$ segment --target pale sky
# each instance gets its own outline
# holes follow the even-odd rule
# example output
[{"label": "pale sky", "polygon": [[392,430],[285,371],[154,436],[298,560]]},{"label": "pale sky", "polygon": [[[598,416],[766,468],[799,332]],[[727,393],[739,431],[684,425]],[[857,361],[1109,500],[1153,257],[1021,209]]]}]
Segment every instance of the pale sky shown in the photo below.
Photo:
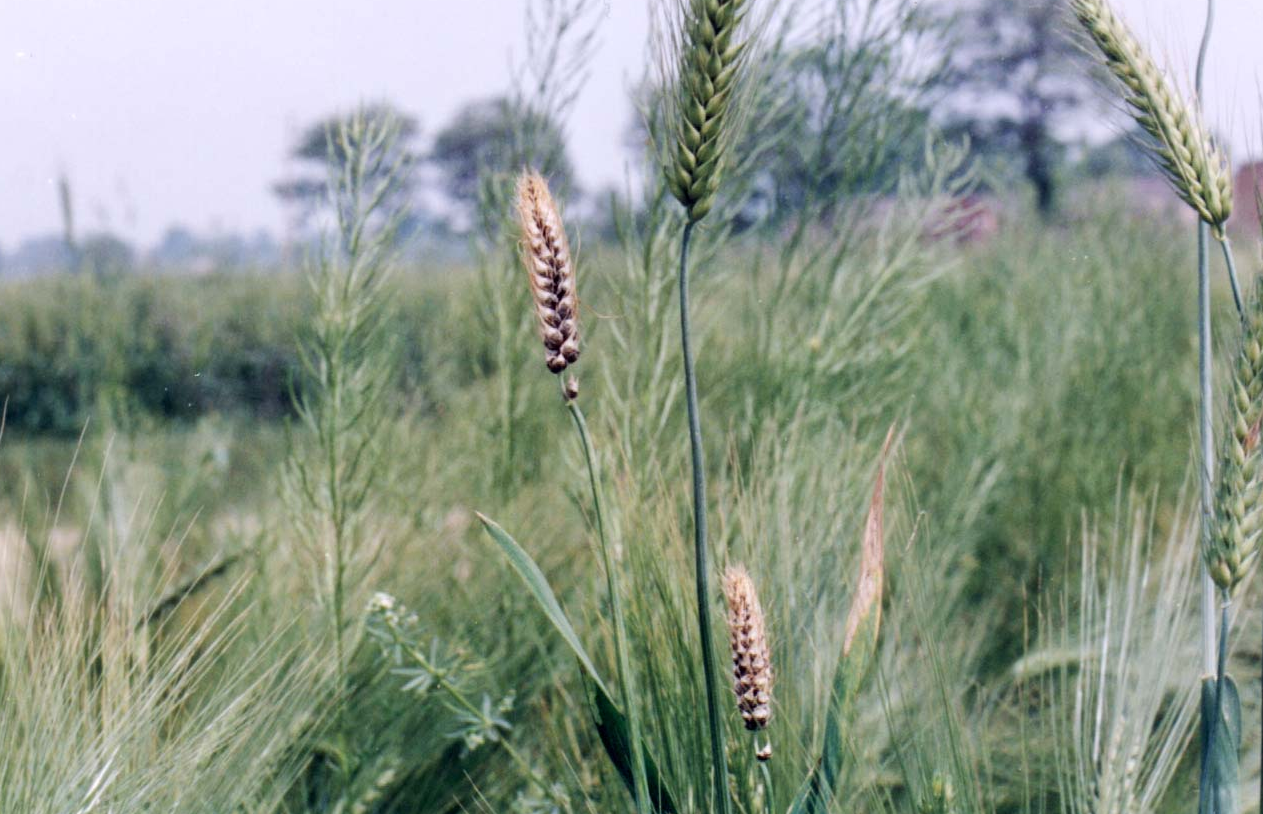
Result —
[{"label": "pale sky", "polygon": [[[522,0],[0,0],[0,247],[11,251],[21,238],[60,230],[55,179],[63,168],[72,183],[79,233],[106,229],[149,246],[175,221],[201,232],[269,229],[280,236],[286,220],[269,186],[285,172],[285,152],[303,125],[362,100],[387,99],[421,119],[423,135],[435,132],[464,101],[504,91],[510,83],[511,55],[522,55]],[[590,79],[566,126],[581,182],[590,188],[622,180],[626,159],[623,136],[630,116],[626,90],[642,69],[650,0],[608,0]],[[1236,152],[1259,153],[1259,82],[1263,81],[1263,0],[1217,0],[1216,40],[1207,78],[1207,113],[1216,130],[1229,134]],[[1115,0],[1133,27],[1155,51],[1184,71],[1192,64],[1204,4],[1193,0]]]}]

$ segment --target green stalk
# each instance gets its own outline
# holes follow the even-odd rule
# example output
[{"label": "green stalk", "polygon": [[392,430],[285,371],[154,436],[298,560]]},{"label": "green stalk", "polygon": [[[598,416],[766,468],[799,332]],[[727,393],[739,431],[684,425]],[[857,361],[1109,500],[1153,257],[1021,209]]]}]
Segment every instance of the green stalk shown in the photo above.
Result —
[{"label": "green stalk", "polygon": [[601,550],[614,625],[616,660],[623,705],[628,722],[631,744],[631,757],[635,803],[638,814],[650,814],[649,803],[650,799],[644,762],[640,716],[635,700],[634,676],[630,667],[627,638],[621,600],[605,525],[602,494],[593,449],[584,415],[576,399],[567,399],[567,406],[581,441],[587,466]]},{"label": "green stalk", "polygon": [[[1209,256],[1210,227],[1203,219],[1198,225],[1199,335],[1199,376],[1201,392],[1200,412],[1203,461],[1201,476],[1202,488],[1203,544],[1209,541],[1213,513],[1214,449],[1212,418],[1212,367]],[[1203,625],[1203,667],[1206,675],[1213,675],[1215,670],[1215,584],[1204,566],[1203,573],[1202,621]],[[1207,0],[1207,13],[1196,66],[1195,91],[1199,99],[1203,92],[1205,64],[1209,48],[1214,16],[1214,0]]]},{"label": "green stalk", "polygon": [[1245,311],[1233,252],[1232,252],[1230,240],[1226,233],[1219,240],[1221,245],[1228,273],[1233,296],[1239,317],[1245,319]]},{"label": "green stalk", "polygon": [[1218,806],[1218,796],[1216,792],[1219,782],[1217,777],[1212,783],[1210,763],[1214,754],[1214,746],[1222,713],[1223,686],[1226,669],[1226,658],[1231,598],[1225,590],[1221,612],[1220,632],[1217,650],[1217,661],[1214,675],[1215,681],[1214,707],[1217,713],[1206,724],[1206,735],[1203,758],[1199,778],[1199,813],[1204,814],[1217,814]]},{"label": "green stalk", "polygon": [[[1202,497],[1202,521],[1203,551],[1211,538],[1213,518],[1213,488],[1215,473],[1213,418],[1211,325],[1209,259],[1209,225],[1200,221],[1198,228],[1198,306],[1199,342],[1200,434],[1202,457],[1201,475]],[[1204,675],[1213,675],[1216,667],[1215,648],[1216,636],[1215,625],[1216,587],[1204,563],[1202,578],[1202,646]]]},{"label": "green stalk", "polygon": [[[775,797],[773,789],[773,784],[771,774],[767,762],[760,760],[758,766],[764,785],[764,797],[765,807],[767,814],[775,814]],[[752,751],[757,753],[759,749],[759,733],[754,731],[752,739]]]},{"label": "green stalk", "polygon": [[688,251],[694,223],[690,221],[685,227],[681,241],[679,287],[681,315],[681,338],[685,379],[692,467],[693,495],[695,521],[694,530],[697,607],[711,744],[715,804],[720,814],[731,814],[731,806],[727,789],[727,764],[724,733],[713,645],[709,585],[706,513],[706,486],[704,460],[690,327],[688,273]]},{"label": "green stalk", "polygon": [[[1213,519],[1214,447],[1212,419],[1212,372],[1209,255],[1210,226],[1202,219],[1198,225],[1199,377],[1201,395],[1200,416],[1203,462],[1201,475],[1202,491],[1202,550],[1206,550],[1211,538]],[[1215,608],[1216,588],[1206,563],[1203,563],[1202,585],[1203,663],[1204,674],[1216,676],[1216,708],[1212,720],[1206,724],[1207,734],[1200,773],[1199,814],[1214,814],[1213,809],[1217,808],[1214,795],[1209,794],[1211,789],[1210,766],[1215,750],[1214,743],[1218,720],[1222,714],[1220,704],[1222,680],[1215,644]],[[1214,0],[1207,0],[1207,13],[1196,66],[1195,89],[1199,101],[1203,93],[1205,64],[1209,48],[1214,16]],[[1228,637],[1226,611],[1221,631],[1221,643]]]}]

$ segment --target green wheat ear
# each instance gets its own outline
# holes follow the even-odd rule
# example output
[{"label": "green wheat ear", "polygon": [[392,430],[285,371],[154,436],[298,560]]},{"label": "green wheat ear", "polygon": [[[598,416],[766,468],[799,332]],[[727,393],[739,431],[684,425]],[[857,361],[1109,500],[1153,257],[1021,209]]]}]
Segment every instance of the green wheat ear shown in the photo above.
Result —
[{"label": "green wheat ear", "polygon": [[1232,212],[1232,180],[1228,159],[1206,129],[1192,107],[1171,85],[1107,0],[1072,0],[1072,10],[1081,25],[1103,54],[1107,67],[1123,87],[1123,97],[1135,120],[1155,141],[1155,158],[1181,198],[1222,238],[1224,224]]},{"label": "green wheat ear", "polygon": [[684,27],[686,34],[680,53],[676,144],[674,153],[665,170],[668,188],[687,210],[690,224],[699,221],[711,210],[719,186],[728,131],[727,125],[736,77],[739,72],[746,43],[734,36],[743,18],[742,8],[747,0],[690,0]]},{"label": "green wheat ear", "polygon": [[1203,553],[1207,568],[1218,586],[1225,590],[1232,590],[1240,583],[1257,557],[1259,541],[1263,526],[1258,500],[1263,489],[1263,471],[1260,467],[1260,424],[1263,420],[1263,279],[1256,280],[1254,292],[1242,322],[1241,345],[1234,361],[1228,402],[1230,424],[1221,458],[1220,475],[1215,504],[1215,524]]}]

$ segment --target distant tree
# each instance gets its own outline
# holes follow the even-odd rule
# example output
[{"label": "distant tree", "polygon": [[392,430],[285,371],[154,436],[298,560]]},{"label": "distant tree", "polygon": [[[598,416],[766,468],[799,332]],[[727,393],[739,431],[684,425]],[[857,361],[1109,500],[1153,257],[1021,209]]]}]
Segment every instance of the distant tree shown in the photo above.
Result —
[{"label": "distant tree", "polygon": [[98,233],[86,236],[78,246],[75,258],[79,266],[83,271],[99,276],[110,276],[120,274],[135,269],[135,253],[132,247],[123,239],[109,233]]},{"label": "distant tree", "polygon": [[[304,226],[330,202],[330,171],[344,163],[348,152],[347,145],[339,143],[333,135],[339,132],[339,125],[350,118],[354,112],[329,116],[304,128],[290,152],[290,159],[301,168],[300,172],[273,185],[273,192],[296,213],[296,222]],[[403,158],[408,166],[415,167],[417,156],[414,145],[420,131],[417,120],[387,103],[376,103],[365,107],[360,113],[371,119],[393,119],[399,126],[399,135],[390,155],[373,156],[372,161],[383,172]],[[414,194],[416,179],[413,172],[402,175],[392,193],[398,200],[410,200]]]},{"label": "distant tree", "polygon": [[58,191],[59,207],[62,220],[63,234],[67,250],[71,257],[75,256],[77,252],[75,237],[73,205],[70,183],[66,173],[63,169],[58,178]]},{"label": "distant tree", "polygon": [[179,265],[186,264],[198,256],[201,249],[201,241],[188,228],[182,225],[176,224],[167,228],[160,240],[151,253],[152,258],[160,264]]},{"label": "distant tree", "polygon": [[[892,191],[901,174],[921,162],[935,97],[940,93],[941,59],[932,56],[940,51],[942,19],[923,10],[917,0],[832,0],[820,4],[813,20],[796,19],[792,28],[770,32],[742,109],[746,112],[735,138],[723,185],[735,228],[826,219],[860,196]],[[666,126],[660,119],[667,90],[646,81],[635,91],[636,114],[624,140],[629,151],[650,157],[663,139]]]},{"label": "distant tree", "polygon": [[[763,198],[770,211],[784,213],[811,211],[826,217],[845,201],[857,194],[892,191],[901,172],[920,158],[930,117],[918,103],[920,94],[897,86],[897,76],[883,76],[886,55],[844,48],[839,42],[827,40],[791,54],[771,71],[769,84],[781,95],[778,109],[736,146],[744,162],[752,168],[755,189],[752,201],[757,205]],[[779,134],[774,144],[766,138],[769,131]]]},{"label": "distant tree", "polygon": [[441,189],[451,207],[464,220],[469,221],[476,207],[480,181],[489,174],[512,173],[529,163],[547,177],[554,194],[564,198],[574,190],[574,173],[561,127],[547,116],[504,97],[495,97],[466,104],[436,136],[428,158],[438,172]]},{"label": "distant tree", "polygon": [[1018,158],[1022,173],[1033,187],[1040,213],[1051,214],[1057,205],[1057,177],[1065,146],[1058,141],[1058,127],[1081,113],[1094,97],[1092,82],[1092,61],[1067,33],[1064,0],[954,0],[958,35],[950,48],[951,79],[955,89],[946,108],[952,130],[969,134],[980,153],[998,155],[1009,154]]},{"label": "distant tree", "polygon": [[236,233],[217,234],[210,236],[197,235],[185,226],[176,224],[167,229],[158,243],[147,256],[150,261],[162,266],[188,269],[195,266],[208,264],[217,268],[238,268],[252,265],[264,266],[277,260],[282,252],[267,230],[260,230],[248,235]]},{"label": "distant tree", "polygon": [[1078,171],[1089,178],[1154,176],[1161,177],[1161,170],[1153,160],[1144,143],[1145,135],[1137,129],[1132,132],[1118,135],[1102,143],[1093,145],[1087,149],[1079,163]]},{"label": "distant tree", "polygon": [[8,257],[8,267],[10,271],[23,275],[74,270],[74,258],[68,249],[63,235],[43,235],[23,240]]}]

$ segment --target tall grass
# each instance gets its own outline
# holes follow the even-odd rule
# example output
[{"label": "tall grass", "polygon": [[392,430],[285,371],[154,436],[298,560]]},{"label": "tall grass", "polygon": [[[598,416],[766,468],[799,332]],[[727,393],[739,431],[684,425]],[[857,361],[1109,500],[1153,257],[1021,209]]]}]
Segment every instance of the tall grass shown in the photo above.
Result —
[{"label": "tall grass", "polygon": [[381,484],[386,476],[385,434],[393,414],[388,401],[394,351],[382,317],[387,303],[385,288],[396,229],[404,213],[386,208],[401,178],[403,157],[394,149],[400,123],[359,110],[329,132],[330,197],[336,220],[333,239],[324,246],[308,278],[317,304],[310,331],[301,344],[303,367],[310,384],[298,397],[297,411],[306,439],[294,439],[286,470],[286,494],[294,506],[295,539],[299,542],[312,570],[315,593],[328,614],[326,628],[333,642],[337,685],[344,686],[357,631],[353,624],[366,600],[365,586],[385,541],[374,517]]}]

